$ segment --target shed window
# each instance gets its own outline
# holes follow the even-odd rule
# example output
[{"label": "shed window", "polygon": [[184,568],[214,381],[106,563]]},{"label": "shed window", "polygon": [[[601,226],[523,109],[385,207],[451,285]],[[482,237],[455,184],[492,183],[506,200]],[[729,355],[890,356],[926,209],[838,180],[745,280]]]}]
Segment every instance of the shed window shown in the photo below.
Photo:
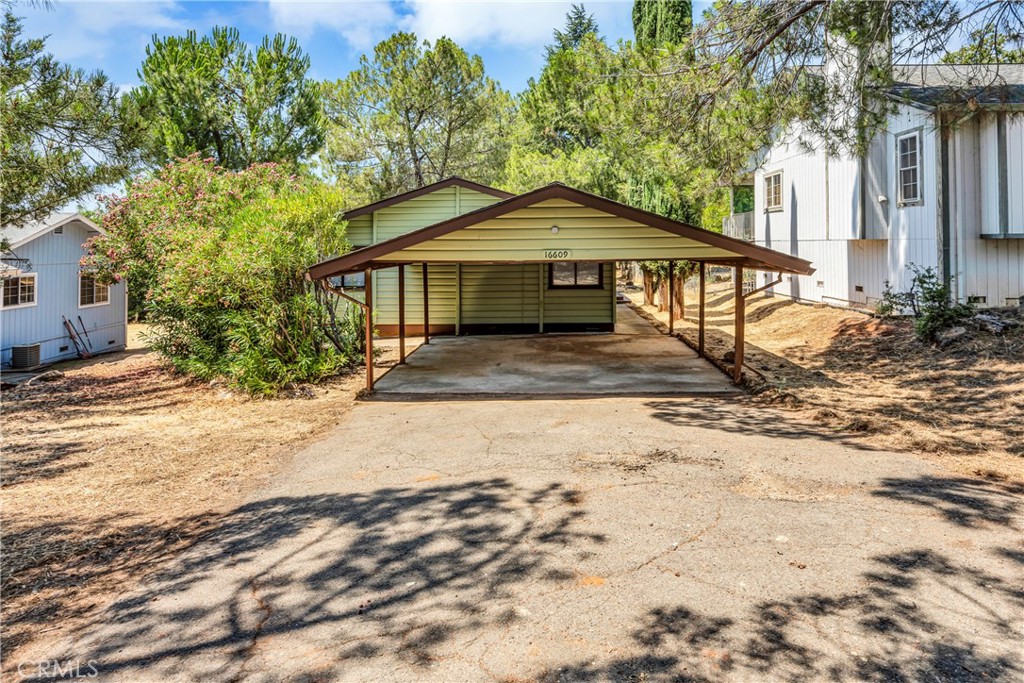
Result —
[{"label": "shed window", "polygon": [[593,262],[556,262],[549,265],[549,288],[603,288],[603,271],[602,264]]},{"label": "shed window", "polygon": [[782,188],[782,172],[781,171],[765,176],[765,205],[766,211],[780,211],[783,209]]},{"label": "shed window", "polygon": [[921,203],[920,173],[920,139],[918,131],[897,138],[897,154],[899,203],[903,205]]},{"label": "shed window", "polygon": [[109,303],[109,287],[96,281],[95,275],[83,273],[80,276],[80,307],[99,305],[103,305]]},{"label": "shed window", "polygon": [[9,308],[36,305],[36,274],[20,274],[13,276],[2,276],[2,308]]},{"label": "shed window", "polygon": [[330,283],[336,287],[340,287],[344,289],[365,289],[365,273],[360,272],[351,274],[329,278]]}]

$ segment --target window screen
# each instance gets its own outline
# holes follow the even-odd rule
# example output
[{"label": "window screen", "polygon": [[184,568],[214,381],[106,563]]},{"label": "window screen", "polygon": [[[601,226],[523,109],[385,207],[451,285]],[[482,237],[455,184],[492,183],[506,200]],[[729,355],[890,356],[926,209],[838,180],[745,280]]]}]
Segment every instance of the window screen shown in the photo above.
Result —
[{"label": "window screen", "polygon": [[3,307],[13,307],[23,305],[28,305],[36,303],[36,275],[4,276],[2,280],[3,294],[2,303]]},{"label": "window screen", "polygon": [[898,138],[898,157],[899,199],[900,203],[912,203],[920,201],[921,197],[920,188],[920,168],[919,137],[917,133]]},{"label": "window screen", "polygon": [[80,275],[80,306],[87,306],[91,305],[104,304],[109,302],[109,286],[98,283],[93,275],[84,273]]},{"label": "window screen", "polygon": [[549,286],[553,288],[567,288],[571,287],[588,288],[599,288],[603,286],[602,264],[591,262],[555,262],[550,265],[549,276]]},{"label": "window screen", "polygon": [[782,172],[777,172],[765,177],[765,205],[767,210],[780,210],[783,208],[782,199]]}]

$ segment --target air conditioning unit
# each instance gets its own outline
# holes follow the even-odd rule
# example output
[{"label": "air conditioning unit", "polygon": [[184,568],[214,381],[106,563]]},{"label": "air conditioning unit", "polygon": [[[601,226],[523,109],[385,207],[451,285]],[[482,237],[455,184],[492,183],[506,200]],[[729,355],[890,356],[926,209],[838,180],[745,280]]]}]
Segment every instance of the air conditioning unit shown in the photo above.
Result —
[{"label": "air conditioning unit", "polygon": [[14,369],[28,369],[36,367],[40,365],[40,344],[33,344],[31,345],[21,345],[12,347],[11,367]]}]

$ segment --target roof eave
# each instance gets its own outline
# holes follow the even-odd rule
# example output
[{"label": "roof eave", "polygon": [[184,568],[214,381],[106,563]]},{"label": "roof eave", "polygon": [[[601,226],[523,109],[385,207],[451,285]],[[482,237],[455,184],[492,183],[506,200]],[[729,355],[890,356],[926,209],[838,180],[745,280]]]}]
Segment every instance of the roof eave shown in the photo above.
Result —
[{"label": "roof eave", "polygon": [[107,234],[101,227],[85,216],[79,213],[75,213],[56,222],[45,226],[33,233],[17,241],[10,244],[10,249],[15,249],[25,245],[54,230],[75,221],[82,222],[91,229],[102,234]]},{"label": "roof eave", "polygon": [[376,211],[449,187],[457,186],[490,195],[500,199],[506,199],[514,196],[513,193],[462,178],[458,176],[451,176],[431,184],[347,211],[341,216],[345,220],[350,220],[359,216],[371,214]]}]

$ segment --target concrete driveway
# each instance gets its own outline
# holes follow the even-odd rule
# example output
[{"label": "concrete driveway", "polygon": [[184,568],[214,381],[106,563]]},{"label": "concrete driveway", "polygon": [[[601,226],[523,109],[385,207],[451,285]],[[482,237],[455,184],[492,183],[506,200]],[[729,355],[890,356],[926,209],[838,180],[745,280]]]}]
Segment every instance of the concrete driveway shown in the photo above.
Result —
[{"label": "concrete driveway", "polygon": [[491,396],[666,396],[694,394],[737,394],[737,390],[724,374],[677,339],[662,334],[627,305],[619,304],[615,334],[551,334],[438,337],[409,356],[407,364],[394,367],[378,380],[375,387],[379,398],[429,397],[434,399]]},{"label": "concrete driveway", "polygon": [[1024,601],[1021,488],[947,476],[911,456],[875,451],[738,400],[709,398],[359,403],[331,436],[300,454],[280,480],[229,515],[222,528],[109,609],[99,622],[63,647],[69,657],[95,661],[102,681],[1021,681]]}]

